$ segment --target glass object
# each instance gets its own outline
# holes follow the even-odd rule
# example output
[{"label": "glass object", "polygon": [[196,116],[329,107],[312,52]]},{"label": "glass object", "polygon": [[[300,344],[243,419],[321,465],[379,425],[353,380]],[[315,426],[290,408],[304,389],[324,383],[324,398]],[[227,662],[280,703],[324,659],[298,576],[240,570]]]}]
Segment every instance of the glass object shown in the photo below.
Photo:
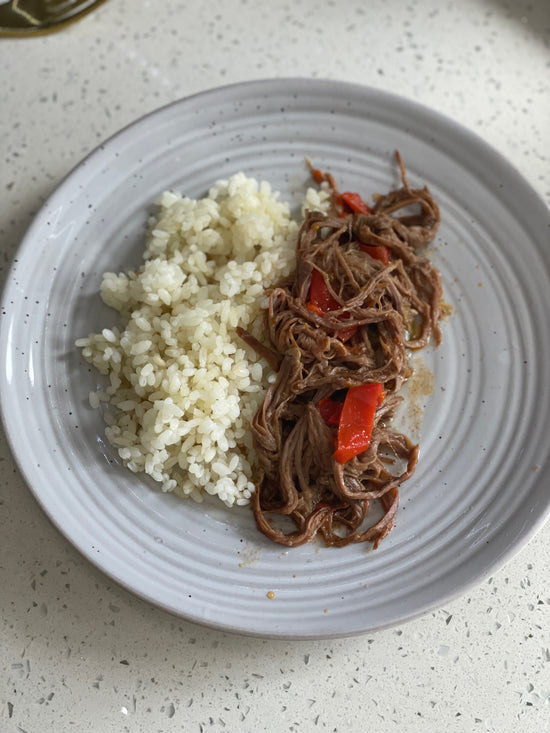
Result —
[{"label": "glass object", "polygon": [[0,4],[0,37],[21,37],[39,35],[56,31],[81,18],[102,4],[106,0],[12,0]]}]

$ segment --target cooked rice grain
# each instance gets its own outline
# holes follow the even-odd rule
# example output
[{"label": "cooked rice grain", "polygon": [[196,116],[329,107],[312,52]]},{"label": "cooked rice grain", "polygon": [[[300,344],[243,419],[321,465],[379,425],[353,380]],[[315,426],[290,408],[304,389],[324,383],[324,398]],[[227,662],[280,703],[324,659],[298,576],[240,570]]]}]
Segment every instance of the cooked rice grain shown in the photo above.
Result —
[{"label": "cooked rice grain", "polygon": [[[239,174],[215,184],[206,198],[195,200],[168,191],[160,197],[158,216],[150,221],[143,264],[137,271],[104,274],[101,286],[101,299],[120,313],[122,324],[78,340],[84,358],[108,378],[106,386],[89,396],[92,408],[105,407],[106,435],[129,470],[147,473],[166,490],[201,501],[205,492],[219,497],[226,505],[247,504],[254,489],[253,478],[257,462],[248,425],[263,399],[266,388],[275,377],[271,369],[234,333],[237,324],[264,341],[263,308],[266,304],[264,290],[294,269],[298,224],[291,219],[289,208],[268,185]],[[327,204],[328,193],[309,189],[304,206],[320,209]]]}]

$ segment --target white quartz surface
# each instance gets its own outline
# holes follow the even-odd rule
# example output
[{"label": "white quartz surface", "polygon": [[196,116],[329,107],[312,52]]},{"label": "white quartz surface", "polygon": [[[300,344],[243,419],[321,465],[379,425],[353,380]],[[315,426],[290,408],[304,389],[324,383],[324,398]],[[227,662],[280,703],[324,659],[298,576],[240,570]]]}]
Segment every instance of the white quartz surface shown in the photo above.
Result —
[{"label": "white quartz surface", "polygon": [[[238,637],[195,626],[164,613],[122,590],[83,559],[51,525],[24,484],[3,437],[0,441],[0,730],[9,732],[236,731],[348,731],[448,733],[550,731],[550,655],[549,524],[497,574],[456,601],[400,628],[338,641],[279,642]],[[546,0],[354,0],[312,1],[192,0],[110,0],[95,13],[58,34],[27,40],[0,40],[0,270],[2,278],[28,224],[46,196],[85,154],[128,122],[172,100],[225,83],[277,76],[325,77],[369,84],[421,101],[472,129],[508,157],[545,199],[550,202],[550,3]]]}]

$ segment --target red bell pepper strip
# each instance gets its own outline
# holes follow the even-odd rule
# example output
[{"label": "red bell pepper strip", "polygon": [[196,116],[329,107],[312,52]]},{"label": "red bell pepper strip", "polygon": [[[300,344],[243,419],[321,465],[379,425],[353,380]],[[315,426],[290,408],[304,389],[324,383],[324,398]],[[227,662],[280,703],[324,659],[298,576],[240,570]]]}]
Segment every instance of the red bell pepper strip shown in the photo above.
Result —
[{"label": "red bell pepper strip", "polygon": [[325,423],[329,426],[338,426],[339,424],[344,402],[335,401],[331,396],[327,396],[319,401],[318,408]]},{"label": "red bell pepper strip", "polygon": [[344,216],[350,212],[366,214],[370,214],[371,210],[364,202],[359,193],[349,192],[339,193],[335,180],[332,174],[315,168],[307,161],[313,180],[319,185],[326,182],[332,190],[333,194],[333,199],[336,207],[343,210],[339,216]]},{"label": "red bell pepper strip", "polygon": [[349,192],[345,192],[340,195],[340,200],[344,206],[354,213],[369,214],[372,212],[364,202],[361,197],[358,193]]},{"label": "red bell pepper strip", "polygon": [[332,174],[314,168],[309,161],[306,161],[313,179],[318,185],[322,184],[323,182],[327,182],[334,192],[337,193],[337,189],[335,180]]},{"label": "red bell pepper strip", "polygon": [[338,427],[336,450],[333,457],[339,463],[344,464],[367,449],[370,445],[376,409],[382,402],[385,397],[382,383],[372,383],[349,388],[343,406]]},{"label": "red bell pepper strip", "polygon": [[333,297],[328,289],[327,285],[323,276],[319,270],[313,269],[311,279],[309,295],[309,302],[317,308],[323,314],[341,307],[338,301]]},{"label": "red bell pepper strip", "polygon": [[360,244],[361,249],[368,253],[372,257],[380,261],[385,265],[389,264],[391,256],[391,252],[390,248],[384,245],[370,245]]},{"label": "red bell pepper strip", "polygon": [[346,329],[341,329],[337,331],[335,335],[338,339],[344,343],[353,337],[357,330],[357,326],[353,326]]},{"label": "red bell pepper strip", "polygon": [[[339,309],[341,307],[337,300],[331,294],[323,276],[318,270],[314,269],[312,273],[309,295],[309,299],[306,305],[308,309],[321,315],[323,315],[331,311]],[[338,330],[336,334],[339,339],[344,342],[348,340],[355,334],[357,327],[354,326],[349,328]],[[342,314],[342,319],[349,318],[349,314]]]}]

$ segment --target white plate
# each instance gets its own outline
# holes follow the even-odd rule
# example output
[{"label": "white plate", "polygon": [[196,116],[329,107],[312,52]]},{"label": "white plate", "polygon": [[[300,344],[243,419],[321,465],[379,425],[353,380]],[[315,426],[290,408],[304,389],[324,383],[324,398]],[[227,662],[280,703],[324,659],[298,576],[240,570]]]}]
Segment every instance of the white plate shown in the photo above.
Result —
[{"label": "white plate", "polygon": [[[13,451],[33,493],[54,523],[87,558],[130,591],[182,617],[217,628],[261,636],[299,638],[344,636],[397,624],[444,603],[501,566],[540,527],[549,513],[550,357],[549,215],[544,203],[512,167],[480,139],[432,111],[380,91],[332,81],[274,80],[220,88],[174,103],[131,125],[99,148],[73,171],[44,205],[22,243],[2,296],[1,389],[3,416]],[[81,360],[74,340],[115,320],[97,296],[102,272],[138,264],[144,244],[144,225],[155,196],[169,187],[194,196],[204,195],[213,181],[241,170],[269,182],[296,201],[309,182],[304,157],[333,172],[342,187],[371,194],[399,184],[392,151],[401,150],[412,184],[428,184],[441,207],[442,223],[432,255],[444,278],[445,298],[456,309],[444,326],[443,346],[425,352],[424,361],[435,374],[435,386],[425,405],[419,466],[413,479],[401,489],[402,501],[395,528],[375,552],[362,545],[330,550],[314,544],[286,551],[257,533],[250,510],[230,510],[212,503],[202,506],[159,493],[148,481],[122,468],[104,437],[101,415],[88,407],[87,394],[99,384],[98,375]]]}]

